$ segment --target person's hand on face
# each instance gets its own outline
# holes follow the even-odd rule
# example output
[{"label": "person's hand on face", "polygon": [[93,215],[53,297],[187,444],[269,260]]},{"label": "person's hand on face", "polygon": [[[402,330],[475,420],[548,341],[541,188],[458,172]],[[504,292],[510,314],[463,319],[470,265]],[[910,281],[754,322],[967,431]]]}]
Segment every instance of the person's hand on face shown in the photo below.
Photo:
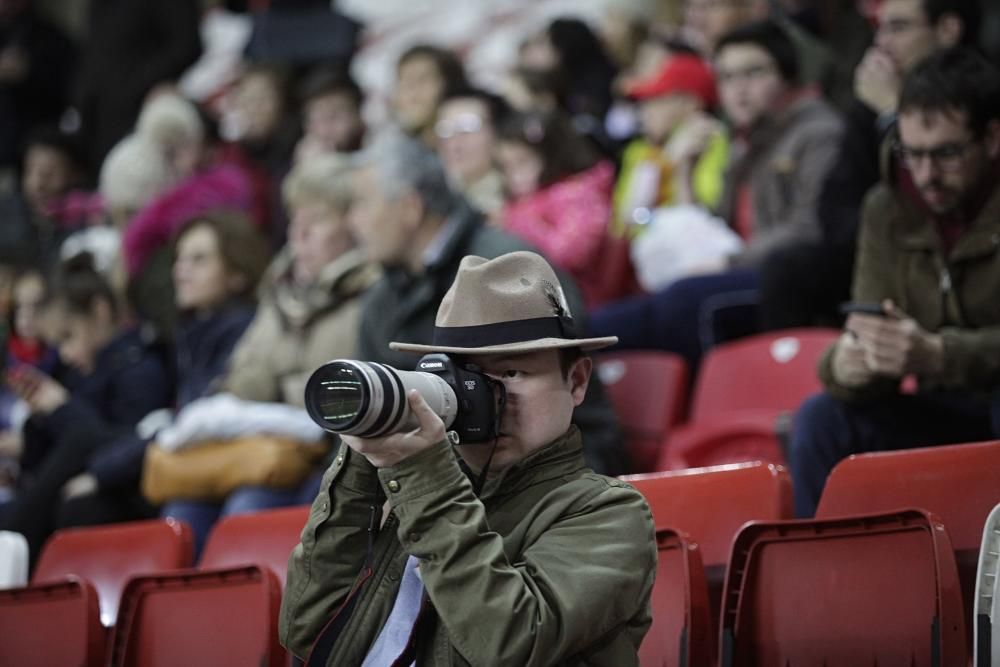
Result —
[{"label": "person's hand on face", "polygon": [[848,320],[846,327],[856,335],[864,353],[865,363],[872,373],[890,377],[901,377],[908,374],[934,375],[940,372],[943,364],[943,350],[941,336],[924,331],[917,322],[901,310],[890,299],[883,303],[887,315],[883,317],[854,313]]},{"label": "person's hand on face", "polygon": [[392,434],[379,438],[360,438],[348,435],[341,436],[344,443],[353,450],[364,457],[377,468],[394,466],[405,459],[427,448],[444,440],[446,436],[445,426],[442,420],[428,405],[421,395],[415,390],[410,390],[407,396],[409,408],[418,420],[418,427],[412,431]]},{"label": "person's hand on face", "polygon": [[895,111],[898,105],[898,100],[902,82],[902,76],[897,66],[889,55],[875,47],[870,47],[855,71],[854,90],[858,99],[878,114]]},{"label": "person's hand on face", "polygon": [[62,385],[44,373],[30,366],[20,366],[7,372],[6,376],[7,384],[17,395],[27,403],[33,414],[49,414],[67,402],[69,397],[68,393]]},{"label": "person's hand on face", "polygon": [[722,132],[722,126],[720,122],[709,114],[702,112],[697,112],[682,125],[672,136],[667,146],[667,153],[673,163],[688,166],[696,162],[707,149],[713,137]]}]

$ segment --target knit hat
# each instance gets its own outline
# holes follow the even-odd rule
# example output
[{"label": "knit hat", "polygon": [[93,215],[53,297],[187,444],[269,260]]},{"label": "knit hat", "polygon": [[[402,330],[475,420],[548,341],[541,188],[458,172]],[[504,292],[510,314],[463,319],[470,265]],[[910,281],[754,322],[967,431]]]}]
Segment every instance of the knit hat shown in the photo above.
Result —
[{"label": "knit hat", "polygon": [[134,133],[121,140],[110,152],[105,159],[100,172],[99,189],[107,209],[124,209],[138,211],[173,184],[172,172],[163,153],[155,143]]}]

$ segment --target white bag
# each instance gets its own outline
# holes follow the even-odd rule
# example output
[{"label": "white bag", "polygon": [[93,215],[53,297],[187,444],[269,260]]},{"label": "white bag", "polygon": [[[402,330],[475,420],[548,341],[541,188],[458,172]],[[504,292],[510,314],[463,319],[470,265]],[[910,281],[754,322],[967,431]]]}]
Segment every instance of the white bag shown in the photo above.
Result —
[{"label": "white bag", "polygon": [[28,559],[29,551],[27,541],[22,534],[9,531],[0,531],[0,589],[12,588],[26,586],[28,579]]},{"label": "white bag", "polygon": [[681,278],[697,273],[705,267],[717,264],[721,265],[728,256],[738,253],[743,247],[743,240],[722,221],[699,206],[685,204],[656,209],[645,230],[631,243],[631,255],[639,283],[648,292],[659,291]]}]

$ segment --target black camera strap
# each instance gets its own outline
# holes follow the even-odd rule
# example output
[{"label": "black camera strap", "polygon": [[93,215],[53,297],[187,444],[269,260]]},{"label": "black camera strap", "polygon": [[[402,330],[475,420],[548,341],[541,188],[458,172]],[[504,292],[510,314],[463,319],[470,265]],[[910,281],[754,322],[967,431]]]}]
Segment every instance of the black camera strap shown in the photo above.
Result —
[{"label": "black camera strap", "polygon": [[494,440],[486,463],[474,483],[474,494],[479,497],[488,475],[491,463],[497,447],[500,435],[500,424],[506,404],[506,388],[503,383],[491,378],[487,378],[493,387],[498,390],[497,406],[493,428]]}]

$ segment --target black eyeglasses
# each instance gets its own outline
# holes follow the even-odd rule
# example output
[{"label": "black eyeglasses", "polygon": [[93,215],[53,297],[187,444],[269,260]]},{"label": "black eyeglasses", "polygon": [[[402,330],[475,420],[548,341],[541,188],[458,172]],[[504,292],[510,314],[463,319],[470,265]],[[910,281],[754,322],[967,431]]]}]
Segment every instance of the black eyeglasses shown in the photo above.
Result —
[{"label": "black eyeglasses", "polygon": [[953,142],[930,148],[914,148],[905,145],[897,138],[893,143],[893,150],[903,163],[911,170],[916,168],[927,158],[933,165],[945,171],[958,171],[962,165],[962,160],[967,150],[974,143],[974,139],[968,139],[962,142]]}]

